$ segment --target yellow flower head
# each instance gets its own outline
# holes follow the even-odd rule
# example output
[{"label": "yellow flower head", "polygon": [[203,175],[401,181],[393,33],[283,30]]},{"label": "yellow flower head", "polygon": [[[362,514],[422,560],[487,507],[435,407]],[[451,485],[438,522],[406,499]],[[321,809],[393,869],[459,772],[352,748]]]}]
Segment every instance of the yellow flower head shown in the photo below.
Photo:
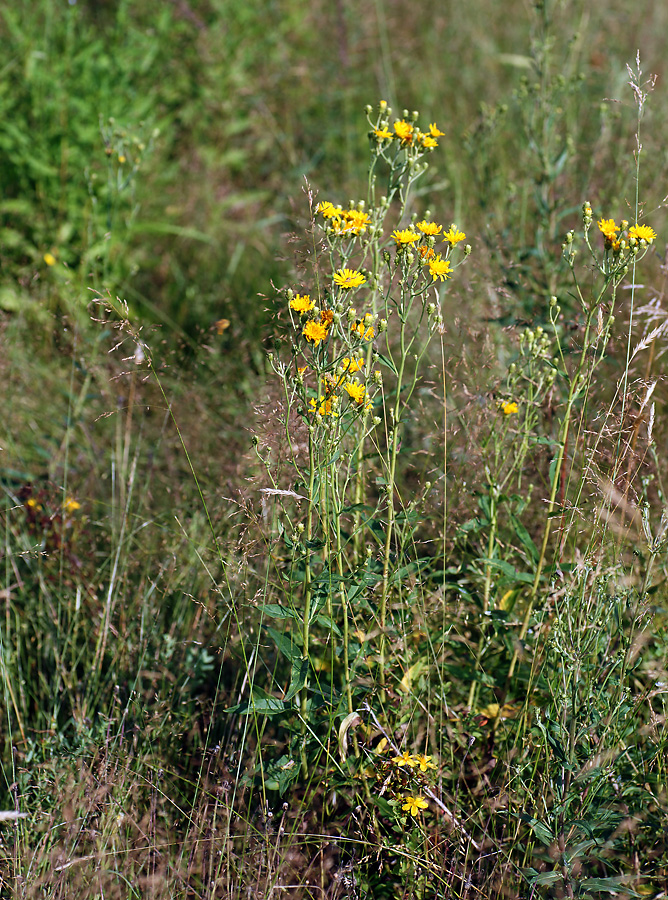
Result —
[{"label": "yellow flower head", "polygon": [[434,222],[429,222],[425,220],[417,223],[415,227],[425,235],[430,236],[434,236],[438,235],[441,231],[442,226]]},{"label": "yellow flower head", "polygon": [[366,282],[366,279],[359,271],[346,268],[343,268],[334,273],[333,278],[334,282],[342,289],[351,289],[359,287]]},{"label": "yellow flower head", "polygon": [[57,261],[55,256],[52,253],[48,252],[44,254],[43,259],[47,266],[54,266]]},{"label": "yellow flower head", "polygon": [[440,131],[434,123],[430,123],[430,133],[431,137],[438,138],[436,137],[444,136],[444,132]]},{"label": "yellow flower head", "polygon": [[433,137],[427,136],[420,134],[420,142],[422,146],[426,149],[433,149],[437,147],[438,143]]},{"label": "yellow flower head", "polygon": [[514,401],[510,401],[504,400],[499,403],[499,407],[503,414],[507,416],[513,415],[518,413],[519,409],[518,404]]},{"label": "yellow flower head", "polygon": [[305,326],[302,333],[305,338],[316,346],[322,341],[327,338],[328,330],[326,326],[315,321],[308,321]]},{"label": "yellow flower head", "polygon": [[429,769],[436,769],[435,763],[431,762],[433,756],[428,756],[421,754],[417,754],[415,758],[421,772],[425,772]]},{"label": "yellow flower head", "polygon": [[403,120],[399,120],[394,123],[394,130],[396,135],[402,143],[412,143],[414,130],[413,125]]},{"label": "yellow flower head", "polygon": [[352,374],[360,371],[364,368],[365,362],[363,356],[358,359],[345,357],[342,361],[342,365],[345,372]]},{"label": "yellow flower head", "polygon": [[81,504],[73,498],[67,498],[64,503],[63,506],[64,511],[70,513],[75,511],[81,508]]},{"label": "yellow flower head", "polygon": [[308,312],[314,308],[315,304],[310,298],[310,295],[302,295],[298,294],[293,297],[289,304],[291,308],[301,314]]},{"label": "yellow flower head", "polygon": [[311,407],[319,414],[322,416],[328,416],[337,417],[336,407],[338,402],[338,397],[332,396],[327,398],[320,396],[317,402],[313,397],[310,401]]},{"label": "yellow flower head", "polygon": [[359,337],[359,338],[368,342],[374,339],[375,333],[374,328],[371,326],[366,327],[364,321],[359,320],[351,327],[351,331]]},{"label": "yellow flower head", "polygon": [[409,228],[401,230],[395,230],[392,235],[398,246],[408,246],[420,240],[420,236]]},{"label": "yellow flower head", "polygon": [[418,252],[419,252],[423,262],[425,262],[435,257],[436,255],[434,249],[425,245],[424,245],[418,248]]},{"label": "yellow flower head", "polygon": [[344,219],[348,230],[358,234],[365,230],[370,221],[370,214],[354,209],[352,209],[344,212]]},{"label": "yellow flower head", "polygon": [[344,383],[344,388],[353,401],[360,405],[364,403],[366,395],[366,390],[364,386],[352,381]]},{"label": "yellow flower head", "polygon": [[598,221],[598,227],[606,240],[612,242],[615,240],[619,228],[613,219],[602,219]]},{"label": "yellow flower head", "polygon": [[421,809],[428,809],[428,804],[422,797],[416,796],[415,797],[407,796],[403,798],[404,802],[402,806],[402,810],[409,812],[412,817],[417,816]]},{"label": "yellow flower head", "polygon": [[406,766],[412,768],[416,767],[418,763],[414,756],[410,754],[406,749],[401,755],[393,758],[392,761],[394,764],[400,767]]},{"label": "yellow flower head", "polygon": [[466,237],[465,233],[458,230],[456,226],[452,225],[448,232],[444,232],[443,239],[449,242],[451,246],[455,246],[458,243],[464,240]]},{"label": "yellow flower head", "polygon": [[331,202],[327,201],[319,202],[316,212],[318,212],[325,218],[332,218],[336,216],[340,216],[343,214],[343,210],[339,207],[335,207]]},{"label": "yellow flower head", "polygon": [[653,229],[649,226],[636,224],[629,229],[629,238],[634,238],[639,241],[643,240],[650,244],[655,240],[657,236]]},{"label": "yellow flower head", "polygon": [[326,330],[330,328],[333,321],[334,315],[334,311],[330,309],[321,310],[320,316],[321,320],[321,324],[325,326]]},{"label": "yellow flower head", "polygon": [[377,139],[382,140],[391,140],[393,136],[391,132],[386,128],[377,128],[373,130]]},{"label": "yellow flower head", "polygon": [[445,281],[451,277],[451,263],[447,260],[443,260],[440,255],[438,255],[428,261],[428,264],[430,272],[434,281],[438,279]]}]

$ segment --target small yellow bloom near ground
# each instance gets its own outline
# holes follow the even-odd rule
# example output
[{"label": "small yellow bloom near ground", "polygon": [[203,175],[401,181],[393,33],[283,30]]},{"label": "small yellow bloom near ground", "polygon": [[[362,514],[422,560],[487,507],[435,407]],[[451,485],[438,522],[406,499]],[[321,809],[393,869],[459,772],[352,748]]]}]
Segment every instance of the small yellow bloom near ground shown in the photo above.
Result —
[{"label": "small yellow bloom near ground", "polygon": [[52,253],[48,252],[44,254],[43,259],[47,266],[54,266],[57,261],[55,256]]},{"label": "small yellow bloom near ground", "polygon": [[217,334],[222,335],[226,329],[230,327],[230,320],[226,319],[227,318],[223,318],[218,320],[214,323],[216,328]]},{"label": "small yellow bloom near ground", "polygon": [[434,236],[438,235],[441,231],[442,226],[434,222],[429,222],[425,220],[417,223],[416,228],[424,234],[428,236]]},{"label": "small yellow bloom near ground", "polygon": [[463,232],[459,231],[455,225],[452,225],[448,232],[444,232],[443,239],[449,242],[451,246],[454,246],[461,241],[465,240],[466,236]]},{"label": "small yellow bloom near ground", "polygon": [[597,224],[599,229],[607,241],[613,242],[615,239],[619,228],[613,219],[600,219]]},{"label": "small yellow bloom near ground", "polygon": [[305,326],[302,333],[305,338],[316,346],[322,341],[326,339],[329,330],[322,324],[314,321],[308,321]]},{"label": "small yellow bloom near ground", "polygon": [[428,804],[422,797],[416,796],[415,797],[407,796],[403,798],[404,802],[402,806],[402,810],[409,812],[412,817],[417,816],[421,809],[428,809]]},{"label": "small yellow bloom near ground", "polygon": [[418,763],[414,756],[407,751],[403,751],[401,755],[393,758],[392,761],[394,764],[400,767],[405,766],[412,768],[416,767]]},{"label": "small yellow bloom near ground", "polygon": [[343,268],[334,273],[333,278],[335,284],[342,288],[347,290],[359,287],[366,282],[366,278],[359,271],[346,268]]},{"label": "small yellow bloom near ground", "polygon": [[643,240],[650,244],[655,240],[657,236],[653,229],[649,226],[636,224],[629,229],[629,238],[634,238],[637,240]]},{"label": "small yellow bloom near ground", "polygon": [[394,123],[394,129],[396,136],[400,139],[402,143],[412,143],[414,129],[411,124],[403,120],[399,120]]},{"label": "small yellow bloom near ground", "polygon": [[290,302],[290,307],[294,310],[301,314],[305,313],[313,309],[315,305],[314,301],[311,300],[310,295],[303,295],[297,294]]},{"label": "small yellow bloom near ground", "polygon": [[445,133],[438,129],[435,123],[430,123],[430,135],[435,138],[437,137],[444,136]]},{"label": "small yellow bloom near ground", "polygon": [[70,513],[75,511],[81,508],[81,504],[73,498],[67,498],[64,503],[63,506],[64,511]]},{"label": "small yellow bloom near ground", "polygon": [[434,281],[438,279],[445,281],[451,277],[451,263],[447,260],[443,260],[440,255],[438,255],[428,261],[428,264],[430,272]]},{"label": "small yellow bloom near ground", "polygon": [[433,757],[421,754],[417,754],[415,757],[416,762],[419,767],[420,771],[425,772],[429,769],[435,769],[436,765],[431,761]]},{"label": "small yellow bloom near ground", "polygon": [[499,407],[503,414],[507,416],[517,414],[519,410],[518,404],[513,401],[502,400],[499,404]]},{"label": "small yellow bloom near ground", "polygon": [[392,236],[399,247],[410,245],[420,240],[420,235],[415,233],[411,228],[400,230],[398,229],[393,232]]},{"label": "small yellow bloom near ground", "polygon": [[35,498],[31,497],[26,501],[26,506],[30,507],[31,508],[39,508],[39,505]]},{"label": "small yellow bloom near ground", "polygon": [[320,396],[317,402],[314,398],[310,400],[310,404],[313,409],[322,416],[328,416],[337,417],[336,407],[338,402],[338,398],[333,396],[328,398]]}]

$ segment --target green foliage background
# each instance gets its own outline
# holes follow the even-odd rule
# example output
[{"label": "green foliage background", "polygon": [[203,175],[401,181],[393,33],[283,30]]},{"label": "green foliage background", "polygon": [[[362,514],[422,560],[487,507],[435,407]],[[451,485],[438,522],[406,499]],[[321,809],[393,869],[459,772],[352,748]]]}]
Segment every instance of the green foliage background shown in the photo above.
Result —
[{"label": "green foliage background", "polygon": [[[668,170],[668,103],[663,85],[668,7],[620,2],[443,3],[201,0],[18,1],[0,4],[0,282],[2,395],[0,477],[3,487],[2,808],[30,809],[29,823],[7,826],[0,842],[0,886],[18,896],[166,896],[238,896],[249,866],[267,897],[283,881],[304,897],[318,852],[342,872],[350,854],[307,838],[334,828],[360,839],[353,856],[361,871],[375,851],[356,833],[355,814],[336,806],[336,786],[304,817],[283,811],[283,832],[267,816],[283,802],[272,791],[251,793],[245,817],[231,814],[247,761],[279,748],[267,763],[266,784],[283,786],[285,733],[271,721],[260,726],[222,714],[242,698],[253,662],[245,656],[243,636],[256,625],[254,589],[272,584],[276,547],[265,547],[250,431],[258,432],[280,462],[281,431],[265,353],[275,347],[283,300],[276,291],[305,279],[309,250],[292,236],[308,223],[307,188],[337,203],[357,200],[366,177],[365,105],[384,98],[396,111],[417,109],[445,132],[414,202],[419,215],[428,207],[464,227],[475,255],[445,299],[445,350],[453,391],[452,435],[467,435],[450,457],[452,514],[466,528],[455,547],[433,524],[443,511],[435,499],[415,539],[438,543],[450,566],[462,628],[468,628],[466,565],[487,513],[474,445],[511,355],[514,327],[546,321],[547,297],[556,294],[574,330],[580,322],[560,244],[588,198],[597,215],[633,218],[636,113],[627,70],[640,48],[643,71],[659,75],[642,121],[642,196],[657,232]],[[481,749],[475,770],[465,766],[490,736],[480,715],[447,730],[455,795],[503,857],[497,869],[477,863],[470,846],[449,842],[441,870],[456,871],[444,896],[466,896],[471,877],[491,897],[506,877],[518,897],[529,883],[561,897],[552,875],[553,836],[540,817],[560,790],[550,778],[563,764],[563,723],[548,721],[519,733],[532,751],[509,779],[536,806],[496,820]],[[628,805],[649,810],[640,838],[629,824],[623,852],[614,841],[626,826],[582,802],[582,843],[591,839],[601,860],[577,896],[604,896],[614,874],[666,873],[666,842],[649,836],[665,827],[665,741],[654,756],[645,747],[627,763]],[[415,418],[408,423],[400,477],[409,494],[443,475],[442,409],[434,389],[441,360],[434,356]],[[419,731],[445,702],[464,708],[471,670],[450,656],[446,662],[455,694],[438,693],[416,669],[430,712],[405,714]],[[366,897],[425,885],[408,863],[423,852],[407,838],[404,857],[382,856],[392,873],[391,889],[367,878]],[[659,677],[665,666],[664,563],[658,560],[656,643],[647,654]],[[618,685],[589,684],[580,705],[598,721]],[[665,267],[661,239],[646,266],[647,284],[662,297]],[[540,512],[529,531],[518,525],[512,542],[534,547]],[[281,677],[281,660],[267,642],[266,678]],[[160,385],[135,363],[144,341]],[[449,623],[431,621],[427,644],[445,639]],[[623,583],[615,595],[615,623],[629,611]],[[665,404],[657,392],[656,441],[661,442]],[[603,644],[581,650],[590,665],[607,652]],[[66,496],[82,503],[71,520],[61,512]],[[434,598],[445,573],[434,571],[426,592]],[[618,711],[606,727],[627,739]],[[102,859],[111,861],[97,884],[91,874]],[[418,642],[435,600],[414,627]],[[603,586],[594,613],[604,617]],[[90,862],[58,869],[76,857]],[[636,714],[625,694],[624,715]]]}]

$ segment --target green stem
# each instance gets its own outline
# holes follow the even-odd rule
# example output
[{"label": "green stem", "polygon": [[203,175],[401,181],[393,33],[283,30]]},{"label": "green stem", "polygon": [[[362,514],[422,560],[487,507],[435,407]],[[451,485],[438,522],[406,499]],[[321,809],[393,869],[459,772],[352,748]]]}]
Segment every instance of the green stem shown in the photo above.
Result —
[{"label": "green stem", "polygon": [[[302,655],[305,660],[309,659],[311,592],[312,575],[310,560],[310,546],[313,536],[313,520],[315,473],[316,473],[313,429],[312,426],[309,430],[309,471],[308,504],[306,534],[305,585],[302,630]],[[300,693],[301,745],[300,750],[302,774],[306,779],[308,775],[308,769],[305,744],[308,691],[308,673],[304,686]]]}]

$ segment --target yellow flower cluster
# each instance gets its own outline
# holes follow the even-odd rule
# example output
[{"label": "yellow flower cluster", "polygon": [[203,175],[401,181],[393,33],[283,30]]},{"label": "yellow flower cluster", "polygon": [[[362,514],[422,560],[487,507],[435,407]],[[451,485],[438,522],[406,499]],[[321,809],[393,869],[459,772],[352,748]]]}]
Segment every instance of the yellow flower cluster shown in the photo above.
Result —
[{"label": "yellow flower cluster", "polygon": [[[605,240],[605,246],[614,250],[615,252],[620,250],[622,246],[621,242],[623,235],[619,235],[619,231],[624,232],[628,226],[628,222],[624,220],[618,226],[614,219],[606,219],[602,218],[598,221],[597,225]],[[629,241],[643,242],[650,244],[657,238],[657,234],[650,226],[646,225],[635,224],[628,229],[628,237]]]},{"label": "yellow flower cluster", "polygon": [[394,140],[404,147],[414,146],[426,150],[431,150],[438,146],[437,138],[445,134],[434,124],[430,124],[429,132],[423,132],[415,125],[402,119],[394,121],[392,132],[385,123],[378,127],[374,128],[373,135],[379,143],[388,143]]},{"label": "yellow flower cluster", "polygon": [[514,401],[503,400],[499,402],[499,408],[505,416],[509,416],[518,413],[519,409],[518,404]]},{"label": "yellow flower cluster", "polygon": [[364,233],[370,223],[371,219],[370,215],[358,209],[349,209],[345,210],[341,207],[334,206],[331,202],[325,201],[318,204],[317,210],[329,223],[331,228],[335,234],[340,235],[350,234],[355,236]]},{"label": "yellow flower cluster", "polygon": [[435,769],[436,767],[432,761],[432,756],[428,756],[421,754],[411,754],[405,750],[401,755],[393,758],[392,762],[399,767],[405,766],[412,769],[419,767],[420,771],[425,772],[429,769]]}]

